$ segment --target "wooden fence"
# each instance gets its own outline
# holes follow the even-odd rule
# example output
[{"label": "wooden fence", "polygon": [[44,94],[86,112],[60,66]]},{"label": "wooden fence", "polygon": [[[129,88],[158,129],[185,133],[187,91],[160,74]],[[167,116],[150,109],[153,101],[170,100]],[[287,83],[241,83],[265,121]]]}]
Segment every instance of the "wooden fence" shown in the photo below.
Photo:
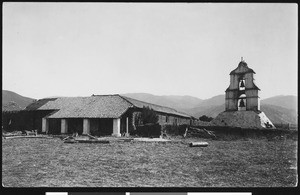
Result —
[{"label": "wooden fence", "polygon": [[273,123],[275,127],[279,129],[292,130],[298,130],[298,125],[297,124],[285,123]]}]

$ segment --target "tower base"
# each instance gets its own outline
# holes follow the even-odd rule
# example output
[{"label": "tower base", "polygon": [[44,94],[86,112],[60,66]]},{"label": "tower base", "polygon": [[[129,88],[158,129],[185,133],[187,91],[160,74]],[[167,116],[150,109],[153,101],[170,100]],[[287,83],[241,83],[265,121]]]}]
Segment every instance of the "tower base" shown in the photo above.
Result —
[{"label": "tower base", "polygon": [[246,129],[275,129],[275,127],[272,123],[264,113],[265,112],[257,111],[225,111],[221,113],[216,117],[216,118],[211,121],[211,125],[216,126],[237,127],[243,128]]}]

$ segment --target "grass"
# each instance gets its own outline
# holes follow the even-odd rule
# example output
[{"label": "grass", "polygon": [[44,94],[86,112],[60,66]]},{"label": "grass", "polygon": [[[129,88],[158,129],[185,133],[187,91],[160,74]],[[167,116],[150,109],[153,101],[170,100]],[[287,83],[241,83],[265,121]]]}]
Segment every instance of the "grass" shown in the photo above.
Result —
[{"label": "grass", "polygon": [[207,148],[193,147],[188,147],[189,141],[204,141],[200,138],[189,139],[176,142],[161,143],[141,142],[112,142],[108,144],[86,144],[82,143],[72,144],[65,144],[59,138],[49,139],[2,139],[2,182],[4,187],[294,187],[297,183],[296,159],[297,155],[297,141],[292,139],[280,140],[254,139],[229,141],[211,140],[203,140],[209,143]]}]

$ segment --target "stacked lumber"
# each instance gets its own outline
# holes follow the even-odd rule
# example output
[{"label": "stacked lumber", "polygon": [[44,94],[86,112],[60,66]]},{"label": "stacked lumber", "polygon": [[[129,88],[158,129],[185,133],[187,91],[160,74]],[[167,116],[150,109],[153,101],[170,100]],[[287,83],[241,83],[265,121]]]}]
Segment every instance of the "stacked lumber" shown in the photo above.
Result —
[{"label": "stacked lumber", "polygon": [[2,132],[2,136],[4,139],[8,139],[25,138],[51,138],[51,137],[39,135],[37,134],[37,130],[35,130],[29,131],[25,130],[25,134],[24,134],[20,131],[14,132],[12,133]]},{"label": "stacked lumber", "polygon": [[9,139],[24,138],[40,138],[51,139],[52,137],[45,136],[41,136],[39,135],[35,136],[29,135],[30,136],[24,135],[22,136],[7,136],[3,138],[5,139]]},{"label": "stacked lumber", "polygon": [[91,135],[87,134],[85,138],[83,140],[83,138],[76,135],[75,137],[73,136],[68,136],[63,139],[64,143],[104,143],[102,144],[111,143],[107,140],[99,140],[98,138]]},{"label": "stacked lumber", "polygon": [[201,129],[193,127],[188,127],[190,128],[186,128],[186,130],[183,136],[184,137],[203,137],[216,138],[216,135],[211,131],[207,130],[204,128]]},{"label": "stacked lumber", "polygon": [[22,131],[7,132],[3,130],[2,131],[2,137],[6,137],[17,136],[21,136],[22,135]]}]

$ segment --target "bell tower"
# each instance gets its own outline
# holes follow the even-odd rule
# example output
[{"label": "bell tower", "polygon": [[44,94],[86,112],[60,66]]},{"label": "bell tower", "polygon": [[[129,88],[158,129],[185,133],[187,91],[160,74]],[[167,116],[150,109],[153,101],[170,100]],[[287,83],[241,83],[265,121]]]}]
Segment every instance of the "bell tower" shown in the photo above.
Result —
[{"label": "bell tower", "polygon": [[254,80],[255,82],[254,76],[255,72],[250,68],[248,66],[246,62],[242,58],[240,63],[239,63],[237,68],[230,72],[230,84],[228,88],[226,89],[225,104],[225,111],[259,111],[260,109],[259,93],[260,89],[255,85]]},{"label": "bell tower", "polygon": [[270,120],[265,114],[264,112],[260,111],[260,106],[259,93],[260,89],[256,86],[254,77],[255,73],[252,69],[248,67],[247,63],[242,58],[238,65],[239,66],[230,72],[230,86],[226,89],[225,102],[225,111],[218,114],[218,116],[211,121],[211,126],[233,127],[237,127],[243,129],[261,129],[270,128],[275,129],[275,127]]}]

